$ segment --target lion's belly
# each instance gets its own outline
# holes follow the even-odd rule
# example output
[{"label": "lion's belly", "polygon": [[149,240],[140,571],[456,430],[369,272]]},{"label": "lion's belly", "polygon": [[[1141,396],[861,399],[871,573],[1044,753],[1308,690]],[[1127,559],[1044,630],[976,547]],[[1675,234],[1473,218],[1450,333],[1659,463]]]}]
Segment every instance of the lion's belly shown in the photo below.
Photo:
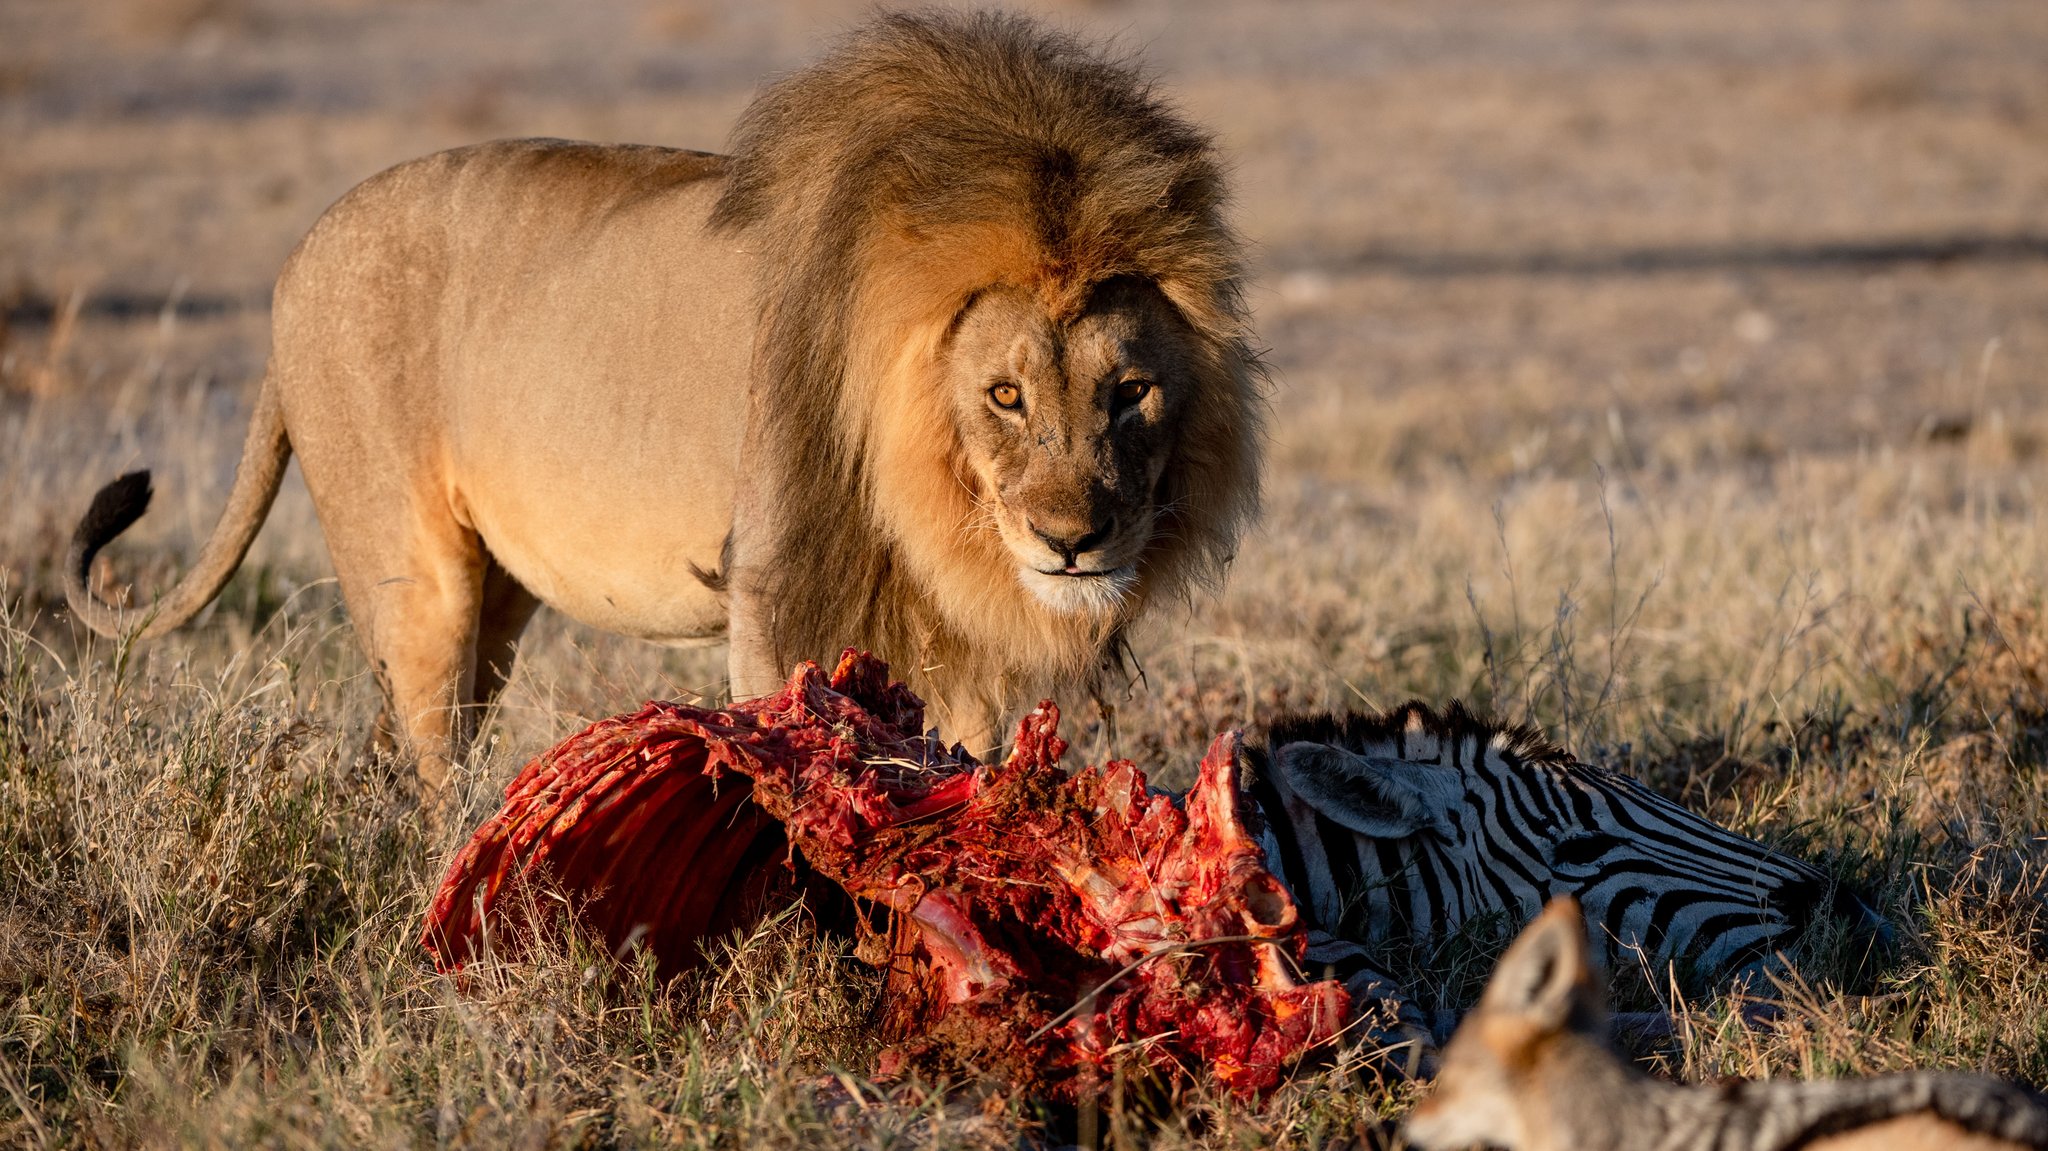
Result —
[{"label": "lion's belly", "polygon": [[675,226],[709,209],[717,185],[707,182],[672,199],[686,209],[643,222],[625,213],[583,238],[571,255],[522,279],[522,290],[472,306],[465,336],[451,352],[452,467],[457,502],[494,557],[542,601],[594,628],[676,644],[719,637],[727,630],[725,598],[699,575],[718,572],[731,519],[753,329],[750,268],[730,237]]},{"label": "lion's belly", "polygon": [[745,387],[743,354],[688,359],[694,370],[679,372],[608,361],[608,371],[550,373],[549,386],[513,392],[511,398],[472,420],[456,474],[458,503],[496,560],[545,603],[593,627],[670,644],[723,636],[727,609],[723,595],[705,579],[721,569],[723,544],[731,526]]},{"label": "lion's belly", "polygon": [[495,428],[477,439],[490,447],[465,454],[457,471],[457,502],[495,559],[545,603],[593,627],[657,641],[682,642],[723,636],[727,611],[723,596],[703,578],[720,570],[722,545],[731,526],[743,387],[737,363],[730,366],[735,375],[658,381],[689,417],[654,414],[627,397],[599,403],[602,382],[586,380],[551,400],[536,399],[500,412]]},{"label": "lion's belly", "polygon": [[670,644],[696,643],[723,638],[728,610],[723,597],[696,574],[716,572],[723,535],[730,520],[730,501],[699,500],[681,516],[659,496],[651,493],[639,507],[593,506],[572,497],[523,506],[515,524],[501,522],[512,517],[476,516],[477,527],[494,558],[546,604],[584,623],[607,631]]}]

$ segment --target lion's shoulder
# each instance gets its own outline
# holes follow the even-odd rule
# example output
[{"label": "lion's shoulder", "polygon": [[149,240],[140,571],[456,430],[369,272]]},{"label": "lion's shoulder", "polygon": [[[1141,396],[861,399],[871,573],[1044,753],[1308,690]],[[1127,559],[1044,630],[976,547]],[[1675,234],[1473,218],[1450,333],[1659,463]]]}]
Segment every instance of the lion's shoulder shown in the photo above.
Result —
[{"label": "lion's shoulder", "polygon": [[451,149],[411,162],[450,172],[500,172],[526,180],[538,179],[583,182],[689,183],[725,175],[728,158],[717,153],[647,144],[606,143],[542,137],[495,140]]},{"label": "lion's shoulder", "polygon": [[727,157],[714,153],[650,145],[601,143],[551,138],[500,139],[451,149],[399,163],[358,184],[330,209],[325,218],[338,221],[367,214],[386,215],[396,210],[412,213],[425,204],[446,201],[462,207],[482,202],[517,201],[553,215],[588,210],[720,180],[727,174]]},{"label": "lion's shoulder", "polygon": [[396,261],[417,268],[436,262],[460,262],[456,252],[497,244],[506,236],[524,237],[518,252],[533,257],[606,225],[637,205],[655,207],[698,199],[685,213],[701,217],[724,184],[728,160],[719,154],[647,145],[598,143],[548,138],[498,140],[455,148],[399,163],[359,183],[328,208],[297,246],[280,276],[279,294],[290,294],[305,267],[350,268],[367,275]]}]

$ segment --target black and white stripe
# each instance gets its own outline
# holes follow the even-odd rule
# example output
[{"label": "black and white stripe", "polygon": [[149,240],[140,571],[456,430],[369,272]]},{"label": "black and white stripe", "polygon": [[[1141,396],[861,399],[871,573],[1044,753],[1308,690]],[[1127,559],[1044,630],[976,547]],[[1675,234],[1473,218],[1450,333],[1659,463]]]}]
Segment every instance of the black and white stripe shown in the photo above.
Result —
[{"label": "black and white stripe", "polygon": [[1573,894],[1584,906],[1590,933],[1607,945],[1609,961],[1687,959],[1702,973],[1729,973],[1785,947],[1820,914],[1833,910],[1880,926],[1867,907],[1837,892],[1826,873],[1719,826],[1652,792],[1630,776],[1578,761],[1531,730],[1482,722],[1454,703],[1444,715],[1413,702],[1390,713],[1281,720],[1251,753],[1250,791],[1264,818],[1263,842],[1269,867],[1284,880],[1320,932],[1367,945],[1397,934],[1437,938],[1484,914],[1505,913],[1510,928],[1519,928],[1556,895]]}]

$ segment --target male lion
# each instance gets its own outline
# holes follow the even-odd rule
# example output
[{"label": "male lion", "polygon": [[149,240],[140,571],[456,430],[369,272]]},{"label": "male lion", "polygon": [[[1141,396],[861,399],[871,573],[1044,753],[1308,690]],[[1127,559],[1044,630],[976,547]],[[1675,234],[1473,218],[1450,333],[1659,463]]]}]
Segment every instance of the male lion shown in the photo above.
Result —
[{"label": "male lion", "polygon": [[[226,511],[188,574],[139,618],[144,639],[183,624],[221,589],[262,525],[291,452],[298,453],[351,615],[387,698],[380,729],[409,743],[430,792],[507,675],[520,631],[541,602],[598,628],[669,643],[728,639],[734,694],[771,690],[797,660],[865,646],[905,673],[947,731],[985,746],[1005,712],[1055,686],[1091,688],[1146,603],[1219,576],[1256,505],[1263,397],[1239,293],[1239,242],[1222,216],[1224,187],[1208,138],[1157,100],[1129,68],[1014,16],[925,14],[878,18],[820,61],[769,86],[741,116],[729,155],[531,139],[462,148],[400,165],[361,184],[326,212],[288,260],[273,295],[274,347]],[[145,511],[149,480],[140,472],[103,488],[72,540],[65,590],[76,615],[104,635],[137,623],[87,590],[94,554]]]}]

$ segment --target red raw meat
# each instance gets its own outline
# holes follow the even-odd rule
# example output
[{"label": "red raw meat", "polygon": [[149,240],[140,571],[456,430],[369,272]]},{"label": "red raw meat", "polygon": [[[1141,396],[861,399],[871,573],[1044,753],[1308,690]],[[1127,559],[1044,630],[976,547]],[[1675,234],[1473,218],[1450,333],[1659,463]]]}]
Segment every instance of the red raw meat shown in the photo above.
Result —
[{"label": "red raw meat", "polygon": [[885,1069],[928,1057],[957,1061],[1072,1099],[1120,1059],[1179,1074],[1199,1072],[1243,1095],[1269,1090],[1306,1051],[1335,1039],[1351,1008],[1341,986],[1296,977],[1306,938],[1291,896],[1268,870],[1239,813],[1239,735],[1218,736],[1183,802],[1147,789],[1143,773],[1124,760],[1065,775],[1057,709],[1048,701],[1021,722],[1012,754],[992,767],[922,731],[924,705],[869,655],[848,651],[829,679],[806,662],[779,693],[716,711],[661,704],[593,725],[530,764],[507,789],[505,806],[456,857],[430,909],[423,941],[443,970],[461,966],[490,928],[512,943],[525,928],[506,896],[513,881],[545,874],[615,948],[648,947],[670,971],[695,963],[699,940],[757,913],[763,891],[787,878],[777,859],[792,852],[863,906],[885,911],[887,926],[862,940],[856,954],[888,967]]}]

